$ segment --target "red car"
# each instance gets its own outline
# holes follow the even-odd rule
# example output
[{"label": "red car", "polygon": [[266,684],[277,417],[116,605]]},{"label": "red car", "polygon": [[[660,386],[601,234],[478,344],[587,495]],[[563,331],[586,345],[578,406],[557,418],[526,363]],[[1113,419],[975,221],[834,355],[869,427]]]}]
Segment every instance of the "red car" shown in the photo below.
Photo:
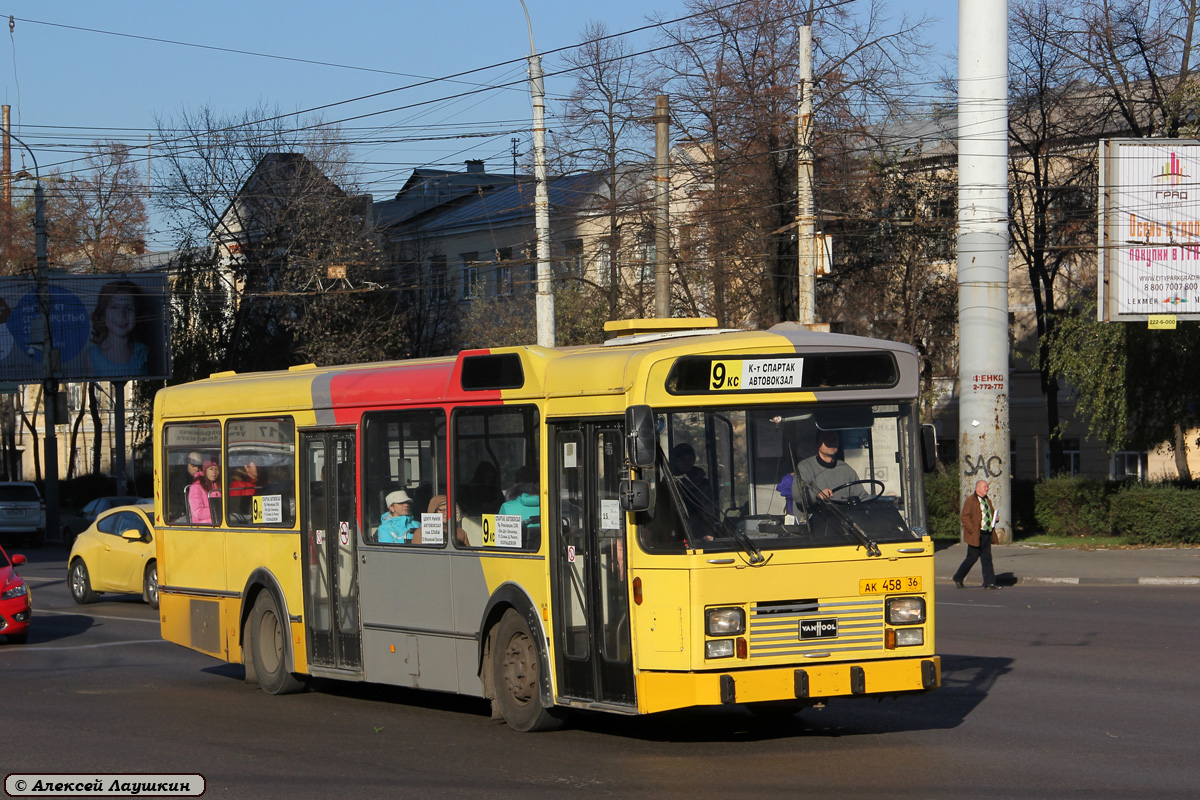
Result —
[{"label": "red car", "polygon": [[15,554],[10,558],[0,546],[0,635],[5,635],[9,643],[22,644],[27,643],[29,625],[32,609],[31,597],[25,580],[15,572],[15,568],[26,563],[25,555]]}]

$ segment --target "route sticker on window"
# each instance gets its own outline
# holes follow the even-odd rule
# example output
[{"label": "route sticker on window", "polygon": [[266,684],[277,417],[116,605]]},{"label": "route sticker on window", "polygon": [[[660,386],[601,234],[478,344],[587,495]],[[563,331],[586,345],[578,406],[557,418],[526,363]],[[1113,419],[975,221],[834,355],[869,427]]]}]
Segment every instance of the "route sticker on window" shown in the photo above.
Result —
[{"label": "route sticker on window", "polygon": [[282,495],[264,495],[252,497],[252,519],[255,524],[279,523],[283,522],[282,509]]},{"label": "route sticker on window", "polygon": [[444,535],[443,516],[439,513],[421,513],[421,544],[444,544]]},{"label": "route sticker on window", "polygon": [[601,524],[600,526],[602,530],[620,530],[621,524],[621,513],[619,500],[615,499],[602,499],[600,503],[601,519]]},{"label": "route sticker on window", "polygon": [[488,547],[521,548],[521,531],[522,517],[518,515],[486,514],[482,516],[483,536],[483,546]]}]

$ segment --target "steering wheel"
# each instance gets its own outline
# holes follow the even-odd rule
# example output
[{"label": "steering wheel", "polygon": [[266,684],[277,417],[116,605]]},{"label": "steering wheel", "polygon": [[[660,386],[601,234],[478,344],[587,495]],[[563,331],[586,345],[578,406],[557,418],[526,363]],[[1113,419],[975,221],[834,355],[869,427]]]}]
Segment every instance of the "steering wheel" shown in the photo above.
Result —
[{"label": "steering wheel", "polygon": [[886,486],[882,481],[875,479],[861,479],[848,482],[832,488],[830,491],[835,494],[840,490],[859,485],[869,485],[873,488],[878,485],[878,491],[870,492],[868,497],[862,499],[851,496],[844,500],[830,498],[831,502],[842,504],[856,504],[860,502],[870,502],[879,498],[886,490]]}]

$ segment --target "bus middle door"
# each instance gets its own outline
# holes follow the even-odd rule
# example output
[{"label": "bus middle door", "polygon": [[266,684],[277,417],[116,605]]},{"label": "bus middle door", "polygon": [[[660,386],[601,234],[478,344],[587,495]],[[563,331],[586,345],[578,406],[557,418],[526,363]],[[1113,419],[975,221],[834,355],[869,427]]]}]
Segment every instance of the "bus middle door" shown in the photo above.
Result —
[{"label": "bus middle door", "polygon": [[305,616],[309,664],[313,667],[361,673],[362,664],[357,567],[358,516],[356,499],[355,436],[354,431],[324,431],[302,433],[303,473],[301,477],[304,560],[303,572]]},{"label": "bus middle door", "polygon": [[619,484],[624,458],[624,430],[619,421],[557,424],[554,430],[550,471],[552,584],[554,593],[556,654],[559,694],[565,698],[598,703],[634,706],[636,702],[631,651],[624,512],[619,508]]}]

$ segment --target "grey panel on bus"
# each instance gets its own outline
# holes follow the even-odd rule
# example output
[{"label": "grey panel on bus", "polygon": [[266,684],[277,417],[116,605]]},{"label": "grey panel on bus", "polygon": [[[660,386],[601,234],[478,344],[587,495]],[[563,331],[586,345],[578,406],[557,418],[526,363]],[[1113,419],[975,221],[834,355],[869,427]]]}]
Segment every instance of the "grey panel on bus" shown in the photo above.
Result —
[{"label": "grey panel on bus", "polygon": [[[360,551],[359,582],[361,615],[364,625],[380,625],[452,633],[465,630],[454,626],[451,599],[450,562],[456,560],[445,552],[401,546],[382,550]],[[474,632],[474,625],[465,632]]]},{"label": "grey panel on bus", "polygon": [[365,675],[369,681],[424,689],[459,692],[456,663],[456,639],[445,636],[416,634],[400,631],[366,629],[363,633],[363,644]]},{"label": "grey panel on bus", "polygon": [[479,629],[484,611],[490,595],[483,571],[481,558],[474,556],[461,556],[452,559],[453,607],[453,621],[459,630],[467,631],[478,634],[476,639],[459,643],[458,672],[459,692],[482,696],[482,687],[478,675],[479,638],[484,634]]},{"label": "grey panel on bus", "polygon": [[457,671],[459,678],[458,682],[459,686],[458,691],[462,694],[483,697],[483,686],[478,674],[478,657],[479,647],[476,640],[456,640],[458,667]]},{"label": "grey panel on bus", "polygon": [[203,600],[191,599],[190,604],[190,631],[192,647],[207,652],[217,654],[220,649],[220,616],[219,603],[214,600]]}]

